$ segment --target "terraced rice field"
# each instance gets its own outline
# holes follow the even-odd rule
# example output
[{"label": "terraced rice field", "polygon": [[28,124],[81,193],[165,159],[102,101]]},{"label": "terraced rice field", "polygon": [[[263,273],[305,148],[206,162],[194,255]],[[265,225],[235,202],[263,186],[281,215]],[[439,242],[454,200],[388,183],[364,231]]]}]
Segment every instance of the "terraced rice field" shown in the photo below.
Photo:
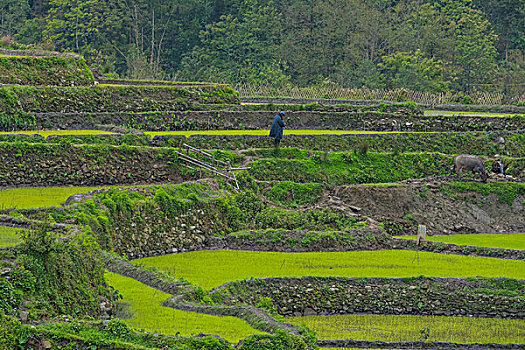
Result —
[{"label": "terraced rice field", "polygon": [[[486,318],[460,317],[391,315],[327,315],[321,316],[287,317],[286,322],[298,325],[304,323],[309,327],[317,332],[319,340],[342,339],[347,339],[371,341],[377,340],[387,342],[395,342],[418,341],[422,340],[431,341],[462,343],[489,343],[494,342],[503,344],[508,343],[525,344],[525,320],[496,319]],[[429,329],[428,336],[420,331]]]},{"label": "terraced rice field", "polygon": [[54,206],[62,206],[69,197],[76,194],[84,194],[94,190],[109,188],[128,188],[133,186],[61,186],[57,187],[32,187],[14,188],[0,189],[0,209],[21,209],[40,208]]},{"label": "terraced rice field", "polygon": [[[117,114],[122,126],[136,125],[147,136],[98,137],[95,145],[61,148],[35,137],[29,143],[5,142],[8,156],[23,165],[23,154],[27,151],[38,161],[40,147],[55,151],[45,156],[62,156],[55,149],[65,150],[60,166],[67,168],[74,162],[77,170],[50,177],[46,171],[58,173],[57,167],[48,166],[23,183],[25,167],[20,166],[17,173],[19,184],[41,184],[55,187],[0,188],[0,210],[39,208],[35,217],[49,217],[50,206],[62,206],[69,196],[111,186],[69,187],[57,186],[66,183],[134,183],[133,190],[101,195],[64,213],[69,223],[80,217],[93,226],[86,230],[86,241],[100,239],[97,245],[117,256],[146,256],[175,251],[191,251],[132,260],[135,270],[121,260],[120,265],[103,253],[107,269],[138,272],[137,280],[110,272],[104,274],[105,280],[121,298],[115,315],[132,327],[156,334],[190,337],[201,333],[217,335],[234,344],[253,334],[263,334],[272,320],[260,318],[249,324],[239,317],[221,316],[178,310],[160,305],[172,296],[148,286],[140,280],[166,285],[148,266],[194,285],[180,291],[187,304],[171,304],[183,309],[189,305],[205,312],[222,314],[221,295],[205,293],[231,281],[276,277],[438,277],[502,277],[525,280],[525,261],[401,250],[325,252],[327,245],[308,246],[309,253],[218,250],[210,242],[225,232],[234,240],[234,232],[250,233],[236,239],[251,239],[251,231],[281,229],[284,235],[298,232],[336,241],[334,230],[356,230],[355,241],[341,243],[342,248],[377,249],[374,241],[384,239],[386,232],[409,232],[419,218],[406,208],[406,221],[376,215],[372,209],[384,204],[386,212],[392,206],[404,206],[415,190],[417,200],[433,196],[443,199],[443,188],[450,192],[451,202],[459,189],[451,185],[448,174],[453,154],[478,151],[477,145],[490,145],[478,152],[487,159],[497,153],[516,177],[502,179],[501,186],[478,188],[470,183],[461,183],[470,194],[500,195],[523,170],[520,150],[521,134],[515,132],[503,148],[496,138],[467,133],[470,120],[451,128],[462,132],[448,134],[444,122],[428,118],[417,120],[421,110],[413,103],[386,107],[378,104],[378,109],[342,106],[336,107],[338,113],[348,107],[348,121],[343,113],[328,117],[319,126],[329,130],[284,130],[284,139],[279,152],[263,140],[270,130],[216,130],[219,121],[210,119],[209,125],[194,122],[195,115],[171,113],[173,106],[164,96],[157,101],[137,86],[126,92],[136,106],[136,111],[111,111],[112,105],[104,106],[98,120]],[[317,332],[318,340],[352,340],[398,342],[488,342],[525,344],[525,319],[422,316],[344,315],[288,317],[271,314],[277,320],[308,327]],[[155,136],[192,137],[198,147],[207,150],[218,158],[248,167],[250,171],[239,171],[240,194],[233,191],[222,179],[199,169],[187,168],[171,149],[160,145],[174,145],[171,139],[147,142]],[[486,247],[525,250],[525,232],[516,234],[428,236],[431,241]],[[86,130],[28,130],[0,133],[4,135],[109,135],[114,133],[98,129],[94,121],[85,125]],[[385,130],[391,129],[398,115],[414,130],[441,130],[443,135],[422,135],[439,133],[345,130],[336,130],[342,125],[374,125]],[[425,111],[425,116],[469,116],[503,118],[511,113]],[[9,247],[19,243],[18,229],[0,226],[0,247]],[[163,182],[165,178],[175,183],[183,182],[190,185],[143,192],[137,184]],[[473,130],[494,130],[494,135],[507,126],[507,120],[496,123],[492,120],[473,121]],[[310,105],[289,108],[308,111],[308,121],[297,125],[310,125],[316,114],[328,116],[329,107]],[[212,103],[201,110],[211,115],[239,101],[236,94],[231,101]],[[44,117],[57,117],[57,111],[38,112],[39,124],[26,119],[20,128],[48,123]],[[480,315],[508,315],[502,308],[508,305],[496,298],[489,311]],[[0,179],[10,186],[20,185],[10,182],[13,169],[6,167]],[[509,289],[500,286],[496,280],[497,297],[508,301]],[[513,293],[522,293],[521,281],[505,281]],[[354,191],[371,197],[363,205],[355,203]],[[167,131],[171,128],[195,126],[213,130]],[[308,313],[303,306],[294,304],[288,315]],[[89,104],[79,104],[79,112],[97,114]],[[380,136],[371,138],[338,137],[314,138],[323,135]],[[512,308],[522,308],[521,299],[512,294]],[[21,211],[17,216],[30,222],[32,211]],[[386,313],[379,302],[371,305],[374,313]],[[119,154],[112,144],[132,144]],[[94,180],[86,182],[86,165],[95,174]],[[342,309],[330,304],[329,312],[348,312],[349,308]],[[119,86],[126,90],[126,85],[100,84],[97,89]],[[263,128],[266,121],[258,120],[249,127]],[[519,118],[508,118],[511,125],[522,125]],[[207,95],[190,103],[214,100]],[[507,312],[514,317],[521,317],[521,310]],[[402,313],[423,312],[407,307]],[[524,195],[516,186],[512,196]],[[60,119],[54,118],[55,128],[61,128]],[[254,238],[252,247],[242,249],[259,249]],[[290,138],[287,146],[286,135],[307,136]],[[229,312],[240,306],[233,301]],[[257,217],[262,211],[269,219]],[[96,138],[83,138],[89,144]],[[491,177],[492,185],[501,179]],[[311,295],[325,292],[320,288]],[[470,314],[462,309],[457,314]],[[98,291],[106,288],[101,282]],[[424,288],[413,293],[425,293]]]},{"label": "terraced rice field", "polygon": [[143,329],[150,332],[160,334],[188,336],[196,335],[201,333],[218,335],[233,343],[237,343],[241,339],[252,334],[262,334],[262,332],[252,328],[244,321],[234,317],[223,317],[182,311],[161,306],[161,303],[170,298],[171,296],[154,289],[132,279],[117,274],[106,272],[105,277],[106,281],[116,289],[123,297],[122,301],[130,306],[127,312],[129,318],[125,319],[127,324],[138,329]]},{"label": "terraced rice field", "polygon": [[36,208],[54,206],[62,206],[70,195],[85,193],[102,188],[105,186],[87,187],[73,186],[75,187],[34,187],[20,188],[0,189],[0,209],[21,209]]},{"label": "terraced rice field", "polygon": [[221,250],[217,251],[201,251],[139,259],[133,262],[154,267],[168,273],[176,278],[183,278],[206,289],[216,288],[227,282],[253,278],[319,276],[363,277],[409,277],[414,276],[441,277],[504,277],[525,279],[525,262],[492,258],[474,257],[396,250],[345,252],[291,253],[234,251]]},{"label": "terraced rice field", "polygon": [[[510,233],[506,234],[466,234],[444,235],[427,236],[427,241],[436,242],[449,243],[459,245],[465,245],[492,248],[498,248],[520,250],[525,250],[525,233]],[[417,236],[400,236],[396,238],[409,239],[417,240]]]}]

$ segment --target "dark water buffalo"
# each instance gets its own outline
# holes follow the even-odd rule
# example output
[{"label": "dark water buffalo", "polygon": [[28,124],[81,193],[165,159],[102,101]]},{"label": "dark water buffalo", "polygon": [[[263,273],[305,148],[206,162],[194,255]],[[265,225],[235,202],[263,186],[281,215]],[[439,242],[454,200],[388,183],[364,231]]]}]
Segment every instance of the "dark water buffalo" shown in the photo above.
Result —
[{"label": "dark water buffalo", "polygon": [[488,176],[485,168],[482,161],[479,157],[475,156],[467,155],[459,155],[454,158],[454,162],[453,171],[457,172],[458,177],[463,170],[472,171],[473,176],[476,172],[480,173],[482,181],[486,182]]}]

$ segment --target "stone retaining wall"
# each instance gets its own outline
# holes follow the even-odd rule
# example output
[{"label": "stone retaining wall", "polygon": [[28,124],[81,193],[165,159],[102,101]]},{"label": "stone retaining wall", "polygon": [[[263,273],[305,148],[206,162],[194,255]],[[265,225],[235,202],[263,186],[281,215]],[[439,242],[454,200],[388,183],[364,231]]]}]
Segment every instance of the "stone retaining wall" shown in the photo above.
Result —
[{"label": "stone retaining wall", "polygon": [[495,317],[525,319],[525,301],[518,297],[504,296],[505,281],[513,281],[517,296],[525,290],[525,282],[521,280],[487,279],[479,278],[460,279],[448,278],[406,278],[402,279],[370,278],[307,277],[303,278],[274,278],[239,281],[228,283],[211,292],[221,295],[225,304],[240,304],[256,305],[262,297],[271,299],[279,314],[286,316],[297,316],[366,313],[374,314],[456,316]]},{"label": "stone retaining wall", "polygon": [[122,146],[116,147],[105,145],[91,145],[77,146],[66,144],[36,144],[14,143],[0,143],[0,152],[3,156],[0,166],[0,186],[16,186],[29,184],[34,186],[51,185],[90,185],[119,184],[180,182],[185,179],[193,178],[177,161],[177,156],[174,149],[144,148]]},{"label": "stone retaining wall", "polygon": [[[331,99],[281,98],[243,96],[241,100],[244,103],[262,103],[285,104],[295,104],[299,105],[315,103],[326,105],[342,104],[363,105],[367,105],[380,103],[387,104],[396,104],[400,102],[395,102],[383,100],[357,100]],[[419,106],[425,109],[429,109],[449,111],[468,111],[491,112],[514,113],[525,114],[525,106],[503,105],[476,105],[454,104],[438,104],[434,105],[424,104],[419,104]]]},{"label": "stone retaining wall", "polygon": [[[3,130],[46,129],[93,129],[98,124],[110,124],[151,131],[190,130],[231,130],[254,129],[268,129],[272,121],[274,112],[262,111],[179,111],[175,110],[166,112],[124,113],[34,113],[14,119],[10,124],[4,122],[2,126]],[[525,118],[522,114],[511,117],[430,116],[416,116],[399,112],[358,111],[352,112],[296,111],[287,112],[284,119],[287,129],[321,129],[331,130],[335,129],[356,130],[426,132],[500,131],[515,130],[525,130]],[[174,105],[179,109],[191,108],[191,106],[181,107],[179,103]],[[159,109],[168,108],[169,104],[164,103]],[[136,111],[146,108],[138,105]],[[124,106],[118,109],[125,110]]]},{"label": "stone retaining wall", "polygon": [[[190,109],[194,104],[220,104],[224,103],[235,104],[239,102],[238,93],[228,87],[210,86],[196,87],[154,86],[127,86],[97,85],[93,87],[80,86],[75,87],[46,86],[42,87],[28,86],[8,86],[0,87],[0,109],[5,115],[2,119],[12,116],[20,118],[28,118],[37,113],[90,113],[123,112],[173,111]],[[20,116],[21,111],[29,114]]]}]

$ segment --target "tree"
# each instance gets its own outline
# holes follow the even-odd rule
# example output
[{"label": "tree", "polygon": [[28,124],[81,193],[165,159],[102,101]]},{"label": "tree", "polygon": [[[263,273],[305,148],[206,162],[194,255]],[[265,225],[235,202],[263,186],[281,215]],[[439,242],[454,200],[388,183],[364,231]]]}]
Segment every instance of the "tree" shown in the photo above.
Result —
[{"label": "tree", "polygon": [[50,40],[58,44],[73,48],[77,51],[87,46],[92,42],[96,42],[97,36],[100,30],[101,23],[103,16],[100,0],[89,0],[85,1],[79,0],[50,0],[50,7],[45,33]]},{"label": "tree", "polygon": [[9,36],[13,37],[22,27],[24,23],[29,17],[30,8],[27,0],[0,0],[0,32],[2,36]]},{"label": "tree", "polygon": [[[183,59],[180,72],[181,77],[191,80],[207,80],[223,82],[234,84],[247,81],[258,84],[271,84],[282,85],[290,79],[285,75],[286,63],[277,58],[279,38],[278,25],[281,15],[271,6],[261,7],[253,6],[253,11],[246,11],[240,19],[230,15],[221,17],[221,21],[214,24],[206,26],[206,30],[201,32],[200,40],[202,44],[194,48],[192,52]],[[251,0],[246,0],[246,2],[254,2]]]},{"label": "tree", "polygon": [[484,12],[498,35],[498,39],[497,48],[503,53],[503,57],[507,60],[509,50],[518,49],[525,53],[525,0],[473,0],[476,7]]},{"label": "tree", "polygon": [[492,83],[490,74],[496,67],[496,62],[497,52],[494,45],[497,37],[490,28],[490,24],[479,10],[471,10],[463,14],[457,23],[456,36],[455,36],[457,55],[457,66],[459,69],[456,74],[459,79],[460,88],[468,93],[471,90],[474,83],[483,84]]},{"label": "tree", "polygon": [[383,80],[387,89],[407,88],[411,90],[438,93],[446,91],[447,87],[447,83],[444,79],[442,63],[434,58],[428,58],[419,50],[414,52],[398,52],[388,56],[383,56],[383,62],[378,65],[381,71]]}]

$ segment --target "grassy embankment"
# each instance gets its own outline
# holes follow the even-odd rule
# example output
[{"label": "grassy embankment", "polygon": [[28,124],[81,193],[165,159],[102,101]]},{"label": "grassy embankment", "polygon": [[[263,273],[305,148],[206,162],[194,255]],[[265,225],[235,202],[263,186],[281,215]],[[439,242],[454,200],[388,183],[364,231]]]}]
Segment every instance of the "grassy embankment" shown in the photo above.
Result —
[{"label": "grassy embankment", "polygon": [[181,254],[160,256],[135,260],[134,262],[156,267],[170,274],[176,278],[183,278],[206,289],[214,288],[231,281],[254,278],[277,277],[327,276],[368,277],[410,277],[414,276],[441,277],[503,277],[525,279],[525,262],[490,258],[448,255],[433,253],[394,250],[320,253],[291,253],[228,251],[221,251],[198,251]]},{"label": "grassy embankment", "polygon": [[[431,341],[463,343],[515,343],[520,344],[525,343],[525,320],[483,318],[438,316],[384,315],[325,315],[321,316],[287,317],[285,322],[299,325],[304,323],[310,328],[316,331],[319,340],[346,339],[372,341],[376,340],[388,342],[395,342],[418,341],[422,340]],[[430,329],[426,338],[426,329]]]},{"label": "grassy embankment", "polygon": [[[465,245],[492,248],[498,248],[520,250],[525,250],[525,233],[511,233],[507,234],[467,234],[447,235],[427,236],[427,241],[436,242],[448,243],[460,245]],[[415,240],[416,236],[400,236],[396,238],[411,239]]]},{"label": "grassy embankment", "polygon": [[0,247],[14,246],[21,242],[20,236],[20,232],[24,230],[23,229],[10,227],[0,226]]},{"label": "grassy embankment", "polygon": [[231,342],[237,342],[241,339],[252,334],[262,334],[262,332],[252,328],[244,321],[235,317],[215,316],[177,310],[161,306],[162,302],[170,298],[169,295],[147,286],[130,278],[107,272],[105,276],[107,283],[119,291],[123,298],[123,302],[128,303],[132,316],[124,321],[129,325],[137,329],[143,329],[149,332],[170,335],[191,336],[201,333],[218,335]]}]

